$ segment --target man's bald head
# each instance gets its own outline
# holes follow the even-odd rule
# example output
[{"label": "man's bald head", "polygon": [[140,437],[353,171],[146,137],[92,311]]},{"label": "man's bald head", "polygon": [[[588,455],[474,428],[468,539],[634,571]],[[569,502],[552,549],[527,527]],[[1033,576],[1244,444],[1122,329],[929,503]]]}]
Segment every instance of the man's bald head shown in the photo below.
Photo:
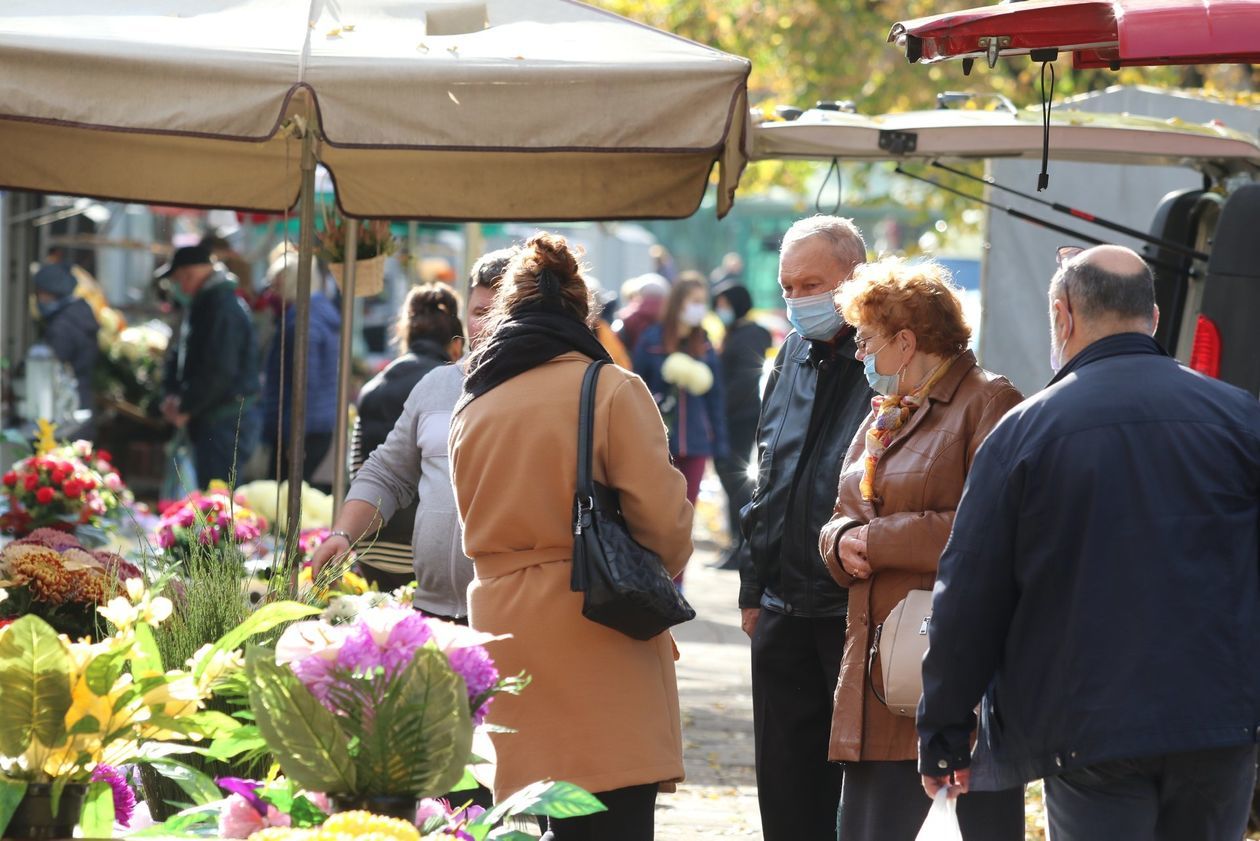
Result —
[{"label": "man's bald head", "polygon": [[1116,245],[1101,245],[1083,251],[1064,263],[1051,282],[1050,295],[1052,299],[1061,298],[1069,303],[1073,316],[1085,324],[1094,325],[1108,332],[1118,332],[1126,328],[1152,332],[1156,318],[1153,276],[1146,262],[1132,249]]}]

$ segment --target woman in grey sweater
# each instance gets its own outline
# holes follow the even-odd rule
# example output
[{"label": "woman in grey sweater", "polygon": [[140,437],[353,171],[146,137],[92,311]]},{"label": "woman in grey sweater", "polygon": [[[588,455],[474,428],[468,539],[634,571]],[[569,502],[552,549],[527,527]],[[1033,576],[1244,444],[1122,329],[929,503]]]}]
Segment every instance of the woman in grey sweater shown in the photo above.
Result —
[{"label": "woman in grey sweater", "polygon": [[[438,366],[422,378],[411,392],[392,431],[358,471],[329,537],[318,547],[312,560],[315,574],[328,562],[344,557],[354,545],[368,546],[395,511],[418,501],[413,533],[413,564],[417,585],[413,606],[432,615],[466,623],[467,611],[466,589],[473,576],[472,562],[462,552],[462,536],[450,478],[447,444],[451,415],[461,394],[465,372],[460,364]],[[468,303],[468,328],[471,345],[477,344],[502,274],[515,250],[505,249],[484,255],[473,268]]]}]

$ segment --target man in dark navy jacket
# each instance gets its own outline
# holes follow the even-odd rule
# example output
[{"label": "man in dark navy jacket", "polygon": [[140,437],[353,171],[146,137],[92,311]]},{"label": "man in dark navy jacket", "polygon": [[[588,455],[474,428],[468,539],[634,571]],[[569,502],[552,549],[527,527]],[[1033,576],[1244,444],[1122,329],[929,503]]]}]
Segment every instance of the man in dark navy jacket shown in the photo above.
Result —
[{"label": "man in dark navy jacket", "polygon": [[[1044,776],[1051,836],[1055,841],[1237,839],[1244,834],[1256,772],[1256,744],[1260,737],[1260,405],[1252,395],[1182,367],[1151,339],[1157,317],[1150,271],[1137,254],[1117,246],[1102,246],[1065,257],[1050,286],[1052,358],[1063,367],[1045,390],[1010,411],[976,456],[938,574],[919,714],[920,768],[929,795],[948,784],[951,794],[1013,787]],[[983,695],[974,760],[969,742]]]}]

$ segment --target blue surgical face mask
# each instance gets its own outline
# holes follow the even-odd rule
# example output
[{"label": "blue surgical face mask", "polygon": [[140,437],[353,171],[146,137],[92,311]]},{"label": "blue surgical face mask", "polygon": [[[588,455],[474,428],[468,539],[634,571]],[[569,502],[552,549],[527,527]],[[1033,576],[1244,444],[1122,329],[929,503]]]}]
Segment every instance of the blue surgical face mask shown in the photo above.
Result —
[{"label": "blue surgical face mask", "polygon": [[63,301],[59,299],[51,301],[37,301],[36,304],[37,309],[42,319],[46,320],[58,311],[62,305]]},{"label": "blue surgical face mask", "polygon": [[828,291],[819,294],[792,299],[785,299],[788,320],[802,337],[818,341],[828,341],[836,335],[844,323],[836,309],[834,299],[834,292]]},{"label": "blue surgical face mask", "polygon": [[737,319],[736,318],[733,310],[725,307],[720,307],[715,311],[722,324],[728,327],[732,326]]},{"label": "blue surgical face mask", "polygon": [[900,384],[900,374],[894,374],[890,375],[878,373],[876,369],[876,357],[878,352],[889,344],[886,344],[877,351],[866,353],[863,361],[864,367],[864,373],[870,387],[879,394],[889,396],[896,394]]}]

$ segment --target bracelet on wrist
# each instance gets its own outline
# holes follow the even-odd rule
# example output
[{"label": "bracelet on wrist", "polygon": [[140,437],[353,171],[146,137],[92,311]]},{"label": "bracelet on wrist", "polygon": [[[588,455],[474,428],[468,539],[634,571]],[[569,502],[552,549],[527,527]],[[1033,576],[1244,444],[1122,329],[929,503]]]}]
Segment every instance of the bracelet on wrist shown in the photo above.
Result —
[{"label": "bracelet on wrist", "polygon": [[345,539],[348,545],[352,546],[354,542],[350,534],[344,530],[334,530],[329,533],[327,540],[336,537],[341,537]]}]

